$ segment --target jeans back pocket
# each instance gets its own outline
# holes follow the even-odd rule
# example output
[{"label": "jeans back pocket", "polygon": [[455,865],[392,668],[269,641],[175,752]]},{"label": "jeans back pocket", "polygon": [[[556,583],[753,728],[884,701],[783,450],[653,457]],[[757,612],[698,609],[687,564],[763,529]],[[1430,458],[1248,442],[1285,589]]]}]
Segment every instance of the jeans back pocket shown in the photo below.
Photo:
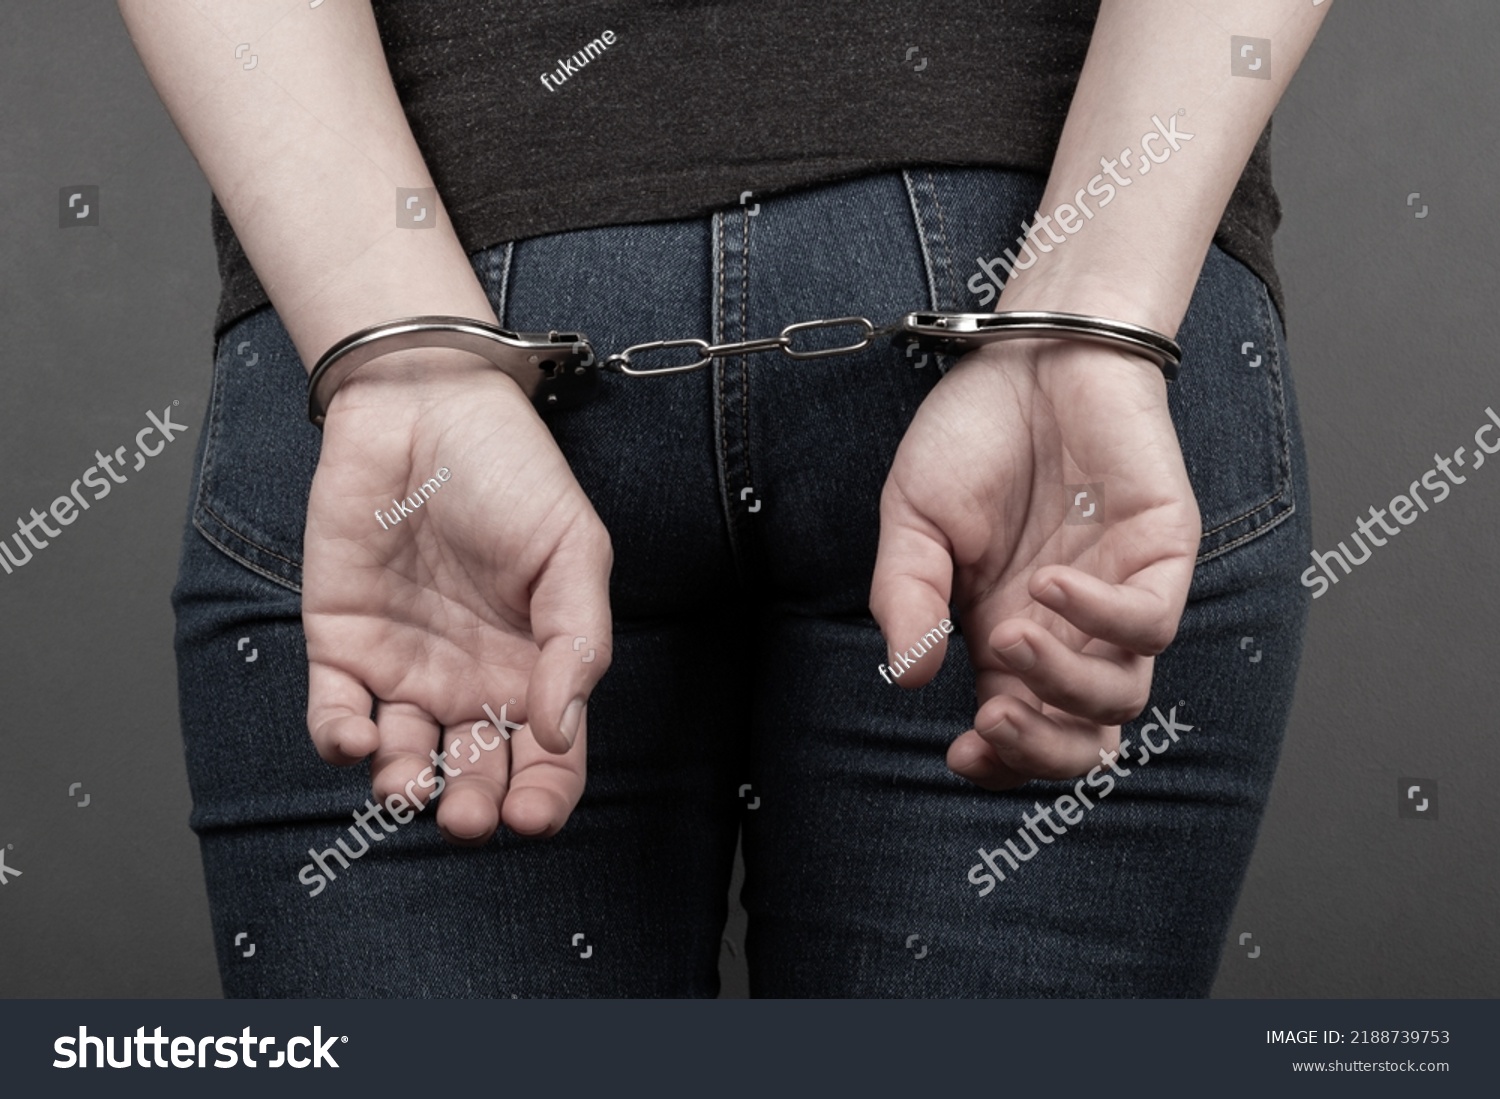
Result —
[{"label": "jeans back pocket", "polygon": [[1184,355],[1179,380],[1168,386],[1169,406],[1202,519],[1202,536],[1197,560],[1200,564],[1248,542],[1278,525],[1295,511],[1291,429],[1287,412],[1284,337],[1266,286],[1248,268],[1215,246],[1209,253],[1178,336]]},{"label": "jeans back pocket", "polygon": [[233,324],[218,341],[202,459],[192,510],[192,525],[217,548],[251,570],[287,588],[300,592],[307,499],[321,446],[321,434],[307,419],[305,399],[306,374],[302,361],[275,311],[267,306]]},{"label": "jeans back pocket", "polygon": [[[216,347],[214,378],[192,511],[192,524],[210,543],[249,569],[291,590],[301,592],[306,507],[321,447],[321,432],[307,420],[306,368],[274,308],[264,307],[242,318],[225,331]],[[497,315],[481,318],[493,324],[503,311],[513,244],[504,242],[471,254],[470,261]]]}]

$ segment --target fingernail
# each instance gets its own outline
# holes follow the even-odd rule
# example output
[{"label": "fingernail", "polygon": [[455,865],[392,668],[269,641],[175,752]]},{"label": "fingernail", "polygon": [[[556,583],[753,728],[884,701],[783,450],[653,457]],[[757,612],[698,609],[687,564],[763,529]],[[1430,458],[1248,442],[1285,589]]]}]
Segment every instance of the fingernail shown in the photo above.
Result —
[{"label": "fingernail", "polygon": [[584,706],[584,699],[575,697],[567,706],[562,716],[560,724],[560,732],[570,748],[575,741]]},{"label": "fingernail", "polygon": [[1036,656],[1034,651],[1024,638],[1007,648],[997,650],[997,654],[1003,662],[1013,669],[1022,671],[1030,669],[1036,663]]},{"label": "fingernail", "polygon": [[1057,582],[1052,582],[1042,589],[1038,596],[1039,601],[1055,609],[1064,606],[1067,601],[1066,593]]}]

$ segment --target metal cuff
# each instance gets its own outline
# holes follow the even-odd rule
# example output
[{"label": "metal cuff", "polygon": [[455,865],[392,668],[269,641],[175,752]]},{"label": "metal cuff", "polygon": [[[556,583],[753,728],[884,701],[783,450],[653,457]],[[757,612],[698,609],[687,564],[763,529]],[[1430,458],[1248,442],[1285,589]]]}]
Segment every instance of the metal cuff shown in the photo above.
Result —
[{"label": "metal cuff", "polygon": [[914,312],[903,317],[902,328],[906,339],[914,339],[922,349],[947,354],[959,354],[992,342],[1028,338],[1058,338],[1075,339],[1109,345],[1145,356],[1159,367],[1167,381],[1176,380],[1182,356],[1181,348],[1175,341],[1156,331],[1132,324],[1093,316],[1049,311],[1014,311],[988,314],[962,313]]},{"label": "metal cuff", "polygon": [[458,316],[418,316],[389,321],[362,329],[332,345],[319,359],[308,379],[308,419],[321,429],[330,400],[353,372],[380,355],[395,351],[428,348],[449,348],[474,353],[516,377],[523,377],[530,369],[538,372],[541,380],[531,400],[541,408],[566,407],[585,399],[598,380],[592,351],[584,335],[557,331],[522,333],[512,332],[483,321]]}]

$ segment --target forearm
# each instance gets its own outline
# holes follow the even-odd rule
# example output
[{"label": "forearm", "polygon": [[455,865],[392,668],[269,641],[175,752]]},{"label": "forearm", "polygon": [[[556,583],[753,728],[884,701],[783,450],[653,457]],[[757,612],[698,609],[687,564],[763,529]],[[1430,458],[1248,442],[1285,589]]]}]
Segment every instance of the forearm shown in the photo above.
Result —
[{"label": "forearm", "polygon": [[[1255,143],[1320,26],[1328,5],[1313,6],[1310,0],[1224,0],[1209,5],[1173,0],[1104,0],[1040,208],[1040,217],[1026,236],[1037,262],[1009,278],[998,309],[1052,309],[1109,316],[1174,334],[1183,317],[1216,228]],[[1231,36],[1270,39],[1269,79],[1231,75]]]},{"label": "forearm", "polygon": [[[400,316],[437,312],[492,319],[495,315],[444,212],[431,208],[434,229],[397,228],[398,189],[433,185],[392,83],[369,3],[347,0],[314,8],[287,0],[222,0],[195,4],[184,0],[118,0],[121,13],[155,87],[218,197],[271,301],[308,368],[331,344],[358,328]],[[251,48],[235,57],[240,42]]]}]

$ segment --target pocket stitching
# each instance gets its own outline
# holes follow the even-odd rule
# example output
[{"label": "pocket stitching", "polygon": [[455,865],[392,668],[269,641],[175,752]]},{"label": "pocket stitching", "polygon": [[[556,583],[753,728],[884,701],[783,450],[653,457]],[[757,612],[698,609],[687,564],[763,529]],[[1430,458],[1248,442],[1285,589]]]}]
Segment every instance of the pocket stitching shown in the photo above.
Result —
[{"label": "pocket stitching", "polygon": [[[209,487],[212,483],[223,416],[224,391],[227,387],[227,372],[232,366],[221,366],[220,355],[224,342],[222,338],[215,343],[214,370],[208,416],[210,427],[200,468],[191,524],[210,544],[255,573],[300,593],[301,562],[262,545],[214,510],[210,502]],[[283,576],[254,562],[232,549],[220,538],[210,534],[203,520],[204,516],[245,545],[286,564],[295,577]]]},{"label": "pocket stitching", "polygon": [[[213,484],[223,418],[224,393],[227,386],[227,372],[233,365],[222,365],[221,353],[225,342],[223,337],[214,343],[214,372],[207,415],[209,426],[205,441],[191,517],[191,526],[216,549],[251,571],[295,592],[301,593],[302,561],[264,544],[247,534],[241,525],[230,521],[212,507],[209,486]],[[470,262],[496,309],[496,317],[504,326],[514,242],[509,241],[486,248]],[[233,549],[225,536],[234,542],[285,566],[289,575],[283,575]],[[220,533],[210,533],[211,526]]]},{"label": "pocket stitching", "polygon": [[212,518],[217,524],[233,534],[238,540],[270,557],[286,563],[295,570],[300,571],[303,562],[279,553],[278,551],[259,543],[232,524],[205,503],[200,509],[202,513]]},{"label": "pocket stitching", "polygon": [[1250,518],[1281,501],[1285,501],[1285,509],[1243,535],[1196,558],[1195,565],[1211,560],[1268,532],[1295,513],[1295,500],[1291,498],[1291,469],[1290,438],[1281,363],[1281,343],[1276,329],[1268,291],[1263,281],[1256,279],[1263,332],[1270,336],[1266,341],[1269,358],[1267,365],[1272,394],[1272,404],[1279,441],[1277,475],[1278,483],[1274,496],[1202,533],[1200,540]]},{"label": "pocket stitching", "polygon": [[[195,516],[192,525],[205,540],[227,556],[249,570],[300,595],[302,590],[300,583],[296,583],[265,568],[237,553],[222,541],[209,533]],[[234,530],[225,524],[227,530]],[[272,556],[281,556],[273,553]]]}]

